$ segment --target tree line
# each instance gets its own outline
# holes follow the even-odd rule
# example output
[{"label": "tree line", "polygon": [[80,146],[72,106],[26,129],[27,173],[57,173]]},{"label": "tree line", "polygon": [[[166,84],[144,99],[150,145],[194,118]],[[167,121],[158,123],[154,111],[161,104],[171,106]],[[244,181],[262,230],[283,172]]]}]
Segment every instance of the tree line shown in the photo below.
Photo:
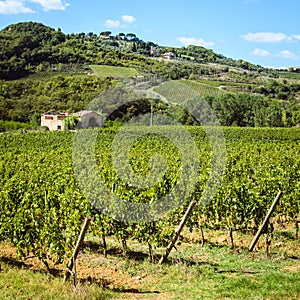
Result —
[{"label": "tree line", "polygon": [[[86,108],[89,103],[109,88],[112,92],[118,93],[118,88],[111,89],[115,82],[108,78],[99,78],[85,74],[62,74],[36,79],[27,79],[3,82],[0,86],[0,120],[30,123],[34,125],[40,125],[40,115],[44,112],[53,109],[60,111],[75,112]],[[221,125],[226,126],[257,127],[264,126],[271,127],[294,126],[300,123],[300,111],[296,102],[288,102],[256,95],[237,93],[222,93],[214,95],[204,95],[203,97],[216,113]],[[149,119],[147,115],[152,110],[154,114],[154,123],[159,122],[159,115],[166,115],[172,117],[175,123],[179,122],[185,125],[198,125],[197,121],[186,111],[181,106],[147,98],[143,98],[138,101],[129,101],[136,98],[130,90],[122,89],[122,94],[126,93],[128,100],[128,104],[120,106],[117,102],[112,101],[113,97],[107,97],[102,107],[117,108],[112,114],[105,116],[109,124],[121,124],[128,121],[138,115],[142,124],[149,125]]]}]

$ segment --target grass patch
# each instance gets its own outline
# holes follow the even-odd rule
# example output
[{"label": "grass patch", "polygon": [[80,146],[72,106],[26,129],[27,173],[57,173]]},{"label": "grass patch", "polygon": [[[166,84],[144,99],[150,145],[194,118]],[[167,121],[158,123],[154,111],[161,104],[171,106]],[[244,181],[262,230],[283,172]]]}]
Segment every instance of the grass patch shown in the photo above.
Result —
[{"label": "grass patch", "polygon": [[277,75],[282,78],[291,79],[293,79],[300,80],[300,73],[286,72],[284,72],[280,71],[282,72],[277,72]]},{"label": "grass patch", "polygon": [[72,284],[64,284],[61,277],[55,277],[44,272],[39,272],[20,268],[1,262],[0,279],[0,299],[6,300],[7,299],[44,299],[42,300],[51,299],[60,299],[64,300],[75,299],[111,299],[110,292],[92,283],[88,285],[80,283],[76,286],[76,290]]},{"label": "grass patch", "polygon": [[[250,257],[247,251],[238,254],[234,253],[226,247],[206,246],[202,249],[199,245],[193,247],[190,251],[182,250],[183,245],[178,251],[174,251],[171,256],[168,263],[162,266],[155,265],[151,265],[147,262],[138,263],[132,260],[124,262],[122,270],[135,276],[141,276],[143,285],[140,293],[152,290],[153,294],[149,293],[147,297],[141,295],[138,299],[156,299],[155,291],[160,293],[163,299],[271,299],[299,299],[300,293],[300,274],[296,272],[287,272],[281,269],[282,265],[292,263],[288,260],[284,261],[278,261],[278,258],[269,260],[259,256],[254,259]],[[116,295],[117,299],[130,299],[130,297],[123,296]]]},{"label": "grass patch", "polygon": [[[146,262],[138,263],[132,260],[127,260],[124,264],[122,270],[135,276],[142,276],[144,282],[143,289],[145,291],[154,290],[158,291],[163,295],[162,299],[269,299],[299,299],[300,295],[300,276],[299,272],[290,272],[285,269],[285,266],[294,266],[298,264],[297,260],[287,258],[281,253],[274,253],[270,259],[267,259],[262,252],[257,252],[252,255],[245,248],[237,253],[226,245],[220,245],[207,243],[203,248],[197,243],[193,244],[184,242],[177,246],[177,251],[172,251],[168,263],[162,266],[152,265]],[[152,299],[151,297],[141,297],[140,299]],[[155,290],[152,284],[155,283]]]},{"label": "grass patch", "polygon": [[138,71],[136,69],[128,67],[111,66],[103,65],[90,65],[89,67],[92,69],[96,76],[105,77],[132,77],[140,75]]},{"label": "grass patch", "polygon": [[267,299],[288,299],[293,300],[300,299],[300,257],[299,246],[300,240],[293,237],[293,228],[289,226],[283,230],[277,230],[272,242],[270,259],[265,256],[263,237],[259,242],[253,253],[248,253],[248,248],[253,236],[239,231],[234,231],[235,249],[230,249],[228,241],[228,231],[204,229],[205,245],[201,248],[199,230],[195,228],[192,233],[185,229],[181,239],[169,256],[167,263],[160,265],[156,264],[166,248],[155,248],[156,263],[148,263],[147,246],[132,240],[126,241],[129,248],[127,256],[122,255],[121,242],[114,238],[107,238],[108,254],[105,259],[102,254],[101,239],[91,234],[86,237],[85,245],[77,260],[77,272],[79,284],[75,290],[71,282],[63,285],[62,278],[65,266],[58,266],[52,276],[30,259],[19,263],[13,254],[12,247],[2,242],[0,250],[0,299],[220,299]]}]

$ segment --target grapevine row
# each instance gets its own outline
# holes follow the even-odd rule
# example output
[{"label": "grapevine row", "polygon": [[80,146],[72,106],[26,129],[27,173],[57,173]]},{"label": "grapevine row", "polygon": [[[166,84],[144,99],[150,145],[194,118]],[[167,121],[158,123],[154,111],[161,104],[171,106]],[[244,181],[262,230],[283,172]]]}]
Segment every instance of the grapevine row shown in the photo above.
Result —
[{"label": "grapevine row", "polygon": [[[89,215],[93,215],[93,233],[103,237],[113,235],[126,245],[126,239],[132,238],[151,246],[160,246],[168,243],[189,202],[195,200],[199,203],[211,169],[211,153],[209,141],[201,127],[187,127],[198,148],[199,173],[196,179],[195,188],[190,198],[185,200],[184,204],[161,219],[146,223],[123,222],[114,219],[92,206],[87,196],[79,186],[73,165],[76,158],[72,158],[74,132],[10,134],[0,135],[1,148],[0,153],[0,240],[5,241],[9,240],[16,246],[21,256],[27,256],[30,252],[45,262],[50,258],[56,262],[64,261],[70,254],[74,246],[83,219]],[[197,205],[189,220],[188,226],[199,224],[211,227],[228,226],[235,228],[247,229],[260,224],[268,207],[279,190],[283,190],[284,194],[276,210],[276,214],[291,218],[299,214],[300,208],[300,128],[288,129],[224,128],[227,157],[223,180],[214,198],[205,206]],[[95,155],[100,176],[109,190],[123,199],[137,203],[152,203],[171,191],[178,179],[181,161],[181,157],[173,143],[162,135],[149,134],[149,128],[133,127],[124,130],[124,136],[134,134],[138,131],[144,133],[133,145],[127,144],[130,148],[128,160],[134,172],[144,177],[151,172],[151,168],[157,166],[152,164],[151,158],[158,154],[165,159],[166,167],[165,172],[158,182],[147,188],[138,188],[126,183],[126,174],[121,178],[112,165],[111,148],[117,129],[103,129],[99,130]],[[166,126],[161,131],[171,131],[176,138],[177,127]],[[87,183],[93,185],[86,176]],[[123,171],[121,163],[119,172]]]}]

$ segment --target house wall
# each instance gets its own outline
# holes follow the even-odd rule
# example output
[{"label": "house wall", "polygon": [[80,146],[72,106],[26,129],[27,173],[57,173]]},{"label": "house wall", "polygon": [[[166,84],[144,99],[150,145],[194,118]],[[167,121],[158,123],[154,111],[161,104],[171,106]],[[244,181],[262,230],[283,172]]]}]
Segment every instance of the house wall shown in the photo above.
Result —
[{"label": "house wall", "polygon": [[50,131],[64,130],[64,126],[63,122],[66,117],[67,116],[60,116],[52,115],[46,116],[48,115],[42,115],[41,118],[41,126],[45,126],[49,128]]}]

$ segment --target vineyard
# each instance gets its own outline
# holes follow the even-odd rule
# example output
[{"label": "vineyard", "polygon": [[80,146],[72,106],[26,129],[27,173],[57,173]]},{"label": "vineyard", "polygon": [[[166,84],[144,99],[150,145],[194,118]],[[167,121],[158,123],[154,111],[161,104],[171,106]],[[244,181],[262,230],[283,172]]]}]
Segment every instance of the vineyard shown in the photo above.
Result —
[{"label": "vineyard", "polygon": [[162,84],[154,88],[154,91],[157,92],[167,98],[175,99],[173,101],[179,104],[187,100],[186,99],[187,92],[189,96],[201,95],[202,96],[218,96],[224,92],[218,88],[205,84],[196,81],[186,80],[180,81],[170,81]]},{"label": "vineyard", "polygon": [[[67,34],[37,22],[25,22],[9,25],[0,32],[0,299],[218,299],[279,299],[300,300],[300,243],[299,234],[300,212],[300,68],[283,70],[266,68],[240,59],[234,60],[205,47],[192,45],[176,48],[143,41],[133,33],[113,35],[111,31]],[[46,126],[41,126],[41,115],[48,111],[71,113],[64,123],[66,131],[50,132]],[[131,16],[122,16],[122,21],[107,20],[121,29],[137,27],[130,22]],[[97,112],[104,121],[102,128],[98,127],[90,111]],[[290,35],[294,42],[299,38]]]},{"label": "vineyard", "polygon": [[201,95],[205,96],[206,95],[217,96],[224,92],[218,87],[216,87],[209,85],[209,84],[196,81],[188,80],[184,80],[183,82],[188,86],[195,90]]},{"label": "vineyard", "polygon": [[[111,150],[118,129],[102,129],[98,131],[95,155],[98,172],[107,189],[102,198],[114,194],[128,202],[137,203],[154,203],[169,193],[170,208],[174,204],[175,209],[169,211],[166,215],[149,222],[132,222],[119,216],[115,219],[102,212],[106,199],[100,199],[104,189],[97,189],[89,168],[84,169],[80,175],[73,166],[82,164],[82,157],[72,156],[74,132],[1,134],[0,197],[0,241],[11,241],[17,248],[20,255],[24,257],[33,254],[45,263],[50,259],[56,262],[66,262],[74,247],[82,223],[85,217],[92,216],[93,222],[90,229],[93,234],[100,237],[105,245],[105,239],[110,236],[116,236],[126,253],[126,241],[130,238],[148,246],[150,255],[155,247],[167,245],[191,200],[198,202],[186,226],[191,228],[200,226],[211,229],[228,228],[245,231],[259,227],[267,210],[280,189],[284,192],[275,213],[275,217],[283,221],[295,220],[300,210],[300,146],[300,128],[285,129],[223,128],[226,144],[226,165],[220,186],[211,202],[202,199],[212,168],[210,143],[202,127],[186,127],[198,150],[199,172],[191,179],[192,185],[189,189],[190,194],[188,199],[178,199],[171,193],[182,176],[188,176],[187,172],[183,173],[182,169],[183,157],[173,141],[180,138],[180,130],[175,126],[155,127],[131,127],[122,129],[122,134],[129,140],[138,133],[138,137],[132,144],[128,143],[128,162],[115,170],[116,163],[122,156],[113,158]],[[128,182],[128,165],[136,175],[149,178],[146,183],[135,186],[136,181]],[[85,176],[86,186],[90,186],[90,192],[79,187],[80,176]],[[109,203],[112,212],[116,214],[121,210],[112,199]],[[160,169],[153,174],[159,174],[158,178],[150,178],[154,169]],[[190,157],[193,164],[196,157]],[[98,202],[94,201],[95,194]],[[161,170],[161,164],[165,169]]]}]

